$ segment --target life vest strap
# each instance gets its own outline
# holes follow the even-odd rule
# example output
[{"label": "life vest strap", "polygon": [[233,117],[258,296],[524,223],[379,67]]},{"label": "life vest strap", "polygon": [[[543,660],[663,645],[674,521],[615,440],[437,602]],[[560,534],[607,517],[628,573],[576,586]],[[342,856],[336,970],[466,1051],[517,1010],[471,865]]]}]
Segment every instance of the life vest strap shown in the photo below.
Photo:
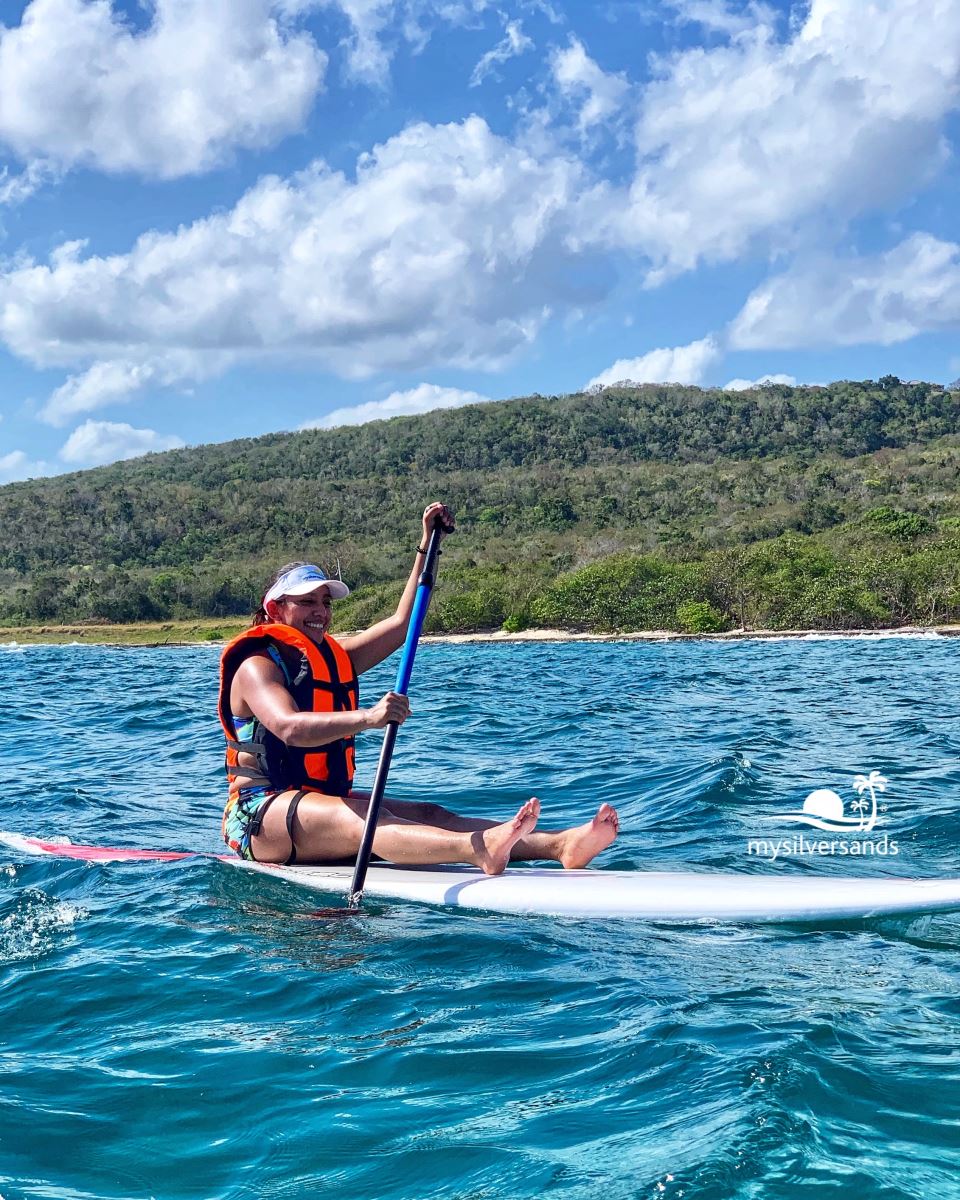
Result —
[{"label": "life vest strap", "polygon": [[227,747],[240,753],[241,752],[255,754],[260,750],[264,749],[266,743],[261,739],[254,739],[242,741],[226,738]]},{"label": "life vest strap", "polygon": [[356,707],[355,697],[359,694],[355,688],[337,683],[328,683],[324,681],[315,681],[313,686],[315,692],[320,692],[331,695],[334,702],[344,706],[343,711],[353,711]]}]

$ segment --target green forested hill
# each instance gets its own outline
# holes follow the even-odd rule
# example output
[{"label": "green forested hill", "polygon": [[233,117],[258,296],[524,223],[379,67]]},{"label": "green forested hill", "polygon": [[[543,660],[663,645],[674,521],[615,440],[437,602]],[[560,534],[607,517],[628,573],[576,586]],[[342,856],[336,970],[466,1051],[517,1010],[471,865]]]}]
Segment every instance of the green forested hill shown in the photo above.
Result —
[{"label": "green forested hill", "polygon": [[595,394],[518,399],[333,430],[280,434],[153,455],[99,469],[0,488],[0,618],[8,621],[159,618],[247,612],[265,575],[281,560],[314,557],[361,588],[340,613],[342,625],[368,620],[390,604],[409,565],[420,511],[428,499],[443,498],[457,510],[459,530],[444,559],[444,584],[433,613],[434,628],[466,628],[546,622],[600,628],[706,628],[748,623],[842,626],[960,617],[958,568],[960,392],[888,378],[819,388],[772,386],[736,393],[675,386],[613,387]]}]

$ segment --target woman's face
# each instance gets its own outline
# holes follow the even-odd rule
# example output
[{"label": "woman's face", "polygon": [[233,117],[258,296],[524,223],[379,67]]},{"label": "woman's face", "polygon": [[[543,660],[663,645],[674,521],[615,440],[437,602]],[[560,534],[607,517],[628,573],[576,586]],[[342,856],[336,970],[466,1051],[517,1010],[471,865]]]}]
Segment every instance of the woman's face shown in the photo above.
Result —
[{"label": "woman's face", "polygon": [[331,617],[331,597],[328,587],[321,587],[314,591],[302,596],[282,598],[276,602],[280,621],[303,633],[317,642],[321,641],[330,623]]}]

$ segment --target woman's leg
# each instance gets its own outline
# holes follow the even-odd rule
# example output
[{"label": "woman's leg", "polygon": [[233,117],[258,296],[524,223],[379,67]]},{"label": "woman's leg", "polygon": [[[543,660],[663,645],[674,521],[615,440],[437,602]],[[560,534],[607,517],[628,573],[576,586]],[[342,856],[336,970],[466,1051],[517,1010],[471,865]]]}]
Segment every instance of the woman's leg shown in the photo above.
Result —
[{"label": "woman's leg", "polygon": [[[531,798],[508,823],[490,824],[482,829],[456,831],[412,822],[388,809],[382,809],[373,841],[373,852],[395,863],[414,866],[466,861],[493,875],[504,871],[515,843],[532,832],[539,814],[539,801]],[[352,796],[346,799],[307,791],[298,804],[291,828],[298,863],[333,861],[354,856],[359,849],[367,800]],[[292,847],[286,816],[296,794],[293,790],[279,794],[265,813],[260,831],[250,841],[257,861],[279,863],[288,861]]]},{"label": "woman's leg", "polygon": [[[584,867],[598,854],[614,842],[619,830],[618,812],[610,805],[603,803],[592,820],[582,825],[551,831],[538,829],[522,837],[514,846],[510,856],[512,861],[557,861],[567,869]],[[383,802],[396,817],[457,832],[481,831],[495,826],[496,822],[479,818],[462,817],[433,802],[419,801],[403,801],[387,798]],[[369,793],[351,792],[351,798],[369,800]]]}]

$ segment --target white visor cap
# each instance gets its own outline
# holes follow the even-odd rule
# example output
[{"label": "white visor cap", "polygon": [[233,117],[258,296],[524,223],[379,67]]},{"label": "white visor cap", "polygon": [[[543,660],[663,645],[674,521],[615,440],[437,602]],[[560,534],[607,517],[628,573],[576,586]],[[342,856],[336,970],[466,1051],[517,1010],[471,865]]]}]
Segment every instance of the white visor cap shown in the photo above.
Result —
[{"label": "white visor cap", "polygon": [[271,600],[278,600],[285,596],[300,596],[308,594],[324,586],[328,587],[331,598],[342,599],[350,594],[350,589],[339,579],[330,579],[318,566],[311,564],[306,564],[291,569],[280,576],[264,596],[264,603]]}]

